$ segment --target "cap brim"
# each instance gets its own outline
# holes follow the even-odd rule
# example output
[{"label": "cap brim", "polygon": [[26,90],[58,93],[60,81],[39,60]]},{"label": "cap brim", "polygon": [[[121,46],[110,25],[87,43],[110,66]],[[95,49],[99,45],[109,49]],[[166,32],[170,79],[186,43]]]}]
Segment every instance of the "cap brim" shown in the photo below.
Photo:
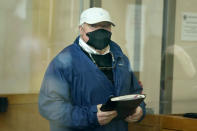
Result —
[{"label": "cap brim", "polygon": [[109,21],[95,21],[93,22],[86,22],[84,23],[91,24],[96,24],[102,22],[107,22],[111,23],[112,26],[116,26],[115,25],[113,22]]}]

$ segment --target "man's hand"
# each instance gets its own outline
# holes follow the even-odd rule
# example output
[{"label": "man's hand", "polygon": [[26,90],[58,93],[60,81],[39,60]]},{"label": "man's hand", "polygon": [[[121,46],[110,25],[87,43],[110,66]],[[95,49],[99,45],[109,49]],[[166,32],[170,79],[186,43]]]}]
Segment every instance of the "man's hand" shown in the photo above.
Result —
[{"label": "man's hand", "polygon": [[110,122],[111,120],[117,116],[117,112],[115,111],[109,111],[103,112],[100,110],[101,104],[99,105],[97,105],[97,109],[98,109],[97,115],[98,121],[100,125],[104,125]]},{"label": "man's hand", "polygon": [[136,111],[133,115],[129,116],[125,119],[125,121],[130,122],[138,122],[136,121],[140,120],[141,116],[142,118],[143,113],[142,109],[139,105],[136,109]]}]

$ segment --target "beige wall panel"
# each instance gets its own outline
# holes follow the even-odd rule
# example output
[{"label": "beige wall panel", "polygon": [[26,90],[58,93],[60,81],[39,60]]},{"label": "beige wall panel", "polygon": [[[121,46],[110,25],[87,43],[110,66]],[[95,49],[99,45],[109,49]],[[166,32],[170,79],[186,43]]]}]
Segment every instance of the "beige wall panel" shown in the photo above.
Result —
[{"label": "beige wall panel", "polygon": [[12,1],[9,0],[5,1],[0,1],[0,60],[1,64],[0,71],[0,94],[9,94],[32,93],[38,93],[40,88],[44,73],[49,63],[53,57],[65,47],[73,42],[78,35],[79,12],[80,6],[80,1],[76,0],[57,0],[59,1],[51,0],[24,0]]},{"label": "beige wall panel", "polygon": [[182,14],[186,12],[189,13],[196,13],[197,15],[197,10],[196,6],[197,2],[196,0],[191,0],[187,1],[183,0],[177,0],[176,11],[176,17],[175,38],[175,46],[168,50],[173,50],[174,52],[174,67],[173,88],[173,100],[172,113],[181,113],[192,112],[196,112],[197,108],[196,104],[197,98],[196,94],[197,90],[197,77],[196,73],[197,67],[197,59],[196,61],[197,53],[197,41],[183,41],[181,37],[182,29]]},{"label": "beige wall panel", "polygon": [[143,1],[143,5],[144,5],[146,9],[145,34],[144,43],[145,41],[143,52],[144,50],[144,63],[140,78],[141,79],[144,86],[144,93],[148,95],[146,100],[147,104],[147,108],[149,108],[153,109],[154,113],[158,114],[159,112],[160,84],[160,80],[161,60],[161,53],[162,37],[162,33],[163,13],[163,2],[161,1],[156,0],[153,0],[149,1]]},{"label": "beige wall panel", "polygon": [[125,33],[126,25],[126,15],[127,5],[130,4],[135,4],[135,1],[133,0],[127,0],[123,1],[117,0],[102,0],[102,7],[107,10],[108,10],[111,16],[112,20],[115,24],[117,26],[113,27],[112,28],[112,40],[119,44],[119,45],[122,49],[124,53],[128,56],[127,50],[125,45],[126,43]]}]

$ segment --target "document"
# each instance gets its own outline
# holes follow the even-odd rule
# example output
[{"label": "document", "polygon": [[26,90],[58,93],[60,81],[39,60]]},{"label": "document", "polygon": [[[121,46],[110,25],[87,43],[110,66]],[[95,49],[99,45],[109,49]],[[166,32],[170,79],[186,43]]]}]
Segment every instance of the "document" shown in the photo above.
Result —
[{"label": "document", "polygon": [[146,96],[145,94],[130,94],[132,95],[127,95],[115,97],[111,97],[106,103],[102,105],[100,110],[103,111],[109,111],[116,110],[118,113],[118,118],[123,119],[124,119],[128,116],[134,114],[137,107],[142,103]]}]

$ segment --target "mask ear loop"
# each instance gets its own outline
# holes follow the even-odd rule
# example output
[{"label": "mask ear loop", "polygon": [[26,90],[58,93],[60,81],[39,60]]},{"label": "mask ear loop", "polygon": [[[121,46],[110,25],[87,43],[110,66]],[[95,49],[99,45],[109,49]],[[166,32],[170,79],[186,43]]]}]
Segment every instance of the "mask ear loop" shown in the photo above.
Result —
[{"label": "mask ear loop", "polygon": [[85,25],[83,24],[82,23],[81,27],[83,31],[83,33],[84,31],[86,35],[88,33],[85,31],[83,26]]},{"label": "mask ear loop", "polygon": [[89,36],[88,36],[86,31],[85,31],[83,26],[85,25],[83,24],[82,23],[81,27],[86,36],[89,38]]}]

